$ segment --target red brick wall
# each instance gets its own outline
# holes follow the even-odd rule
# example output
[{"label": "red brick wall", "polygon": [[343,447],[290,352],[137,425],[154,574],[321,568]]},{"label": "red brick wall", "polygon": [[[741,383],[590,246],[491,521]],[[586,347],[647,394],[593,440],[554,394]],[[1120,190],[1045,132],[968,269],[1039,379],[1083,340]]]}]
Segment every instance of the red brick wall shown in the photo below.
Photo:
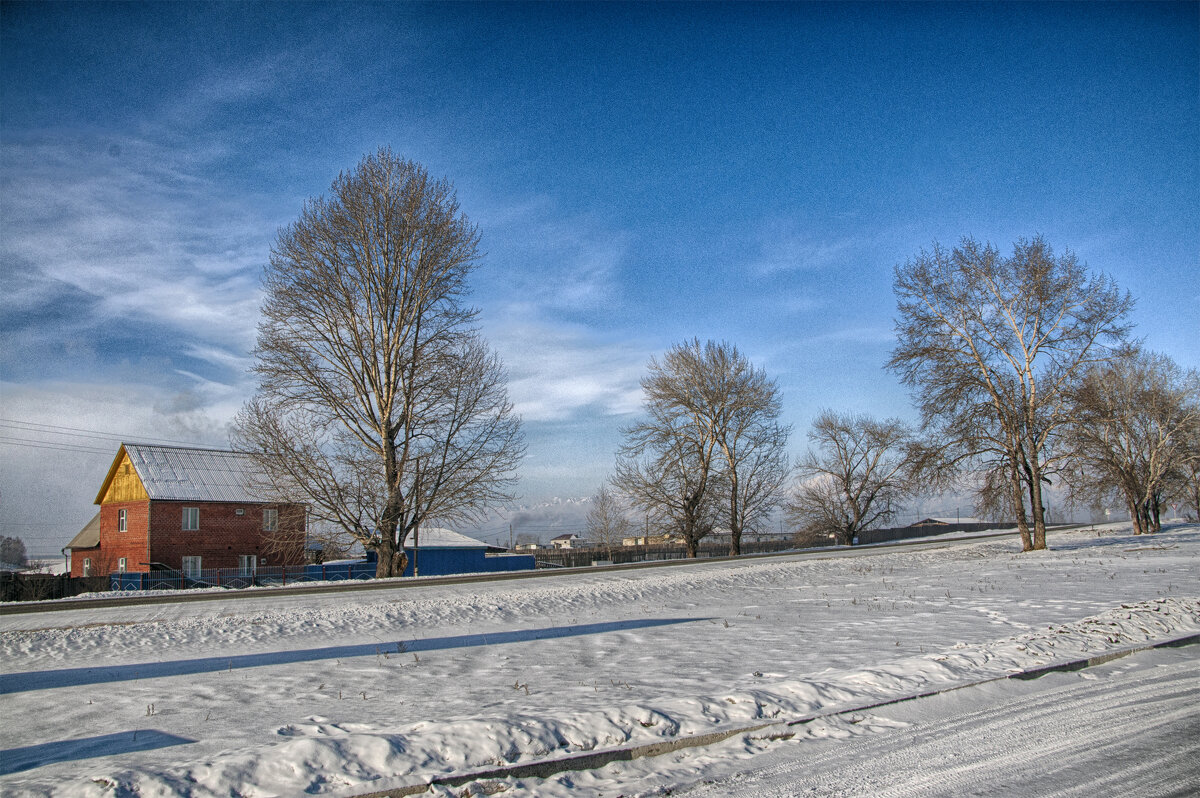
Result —
[{"label": "red brick wall", "polygon": [[[295,543],[282,552],[272,550],[263,534],[263,505],[251,504],[153,501],[150,515],[151,560],[175,569],[182,569],[182,556],[200,556],[202,569],[239,567],[239,555],[254,554],[260,567],[303,564],[303,514],[290,514],[297,517],[289,523],[289,514],[280,509],[279,526],[294,537]],[[199,531],[183,531],[182,526],[183,507],[199,507]]]},{"label": "red brick wall", "polygon": [[[120,558],[126,558],[126,571],[147,571],[147,537],[149,525],[149,501],[134,502],[103,504],[100,509],[100,548],[73,550],[71,560],[71,576],[83,576],[83,559],[91,558],[91,574],[96,577],[118,571]],[[126,509],[126,532],[119,531],[119,512]]]}]

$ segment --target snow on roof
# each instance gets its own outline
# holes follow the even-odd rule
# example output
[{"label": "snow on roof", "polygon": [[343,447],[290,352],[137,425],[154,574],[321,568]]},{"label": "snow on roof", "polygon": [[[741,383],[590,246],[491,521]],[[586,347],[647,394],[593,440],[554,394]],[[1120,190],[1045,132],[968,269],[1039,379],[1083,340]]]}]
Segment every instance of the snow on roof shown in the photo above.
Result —
[{"label": "snow on roof", "polygon": [[248,454],[224,450],[133,444],[122,444],[151,500],[179,500],[225,502],[262,503],[264,499],[251,493],[247,488],[256,481],[262,481],[261,473]]},{"label": "snow on roof", "polygon": [[[436,528],[432,527],[419,529],[417,541],[419,548],[487,548],[488,544],[445,528]],[[412,546],[412,536],[410,533],[405,542],[406,546]]]},{"label": "snow on roof", "polygon": [[552,540],[568,540],[579,539],[579,535],[575,533],[566,533],[552,538]]},{"label": "snow on roof", "polygon": [[99,545],[100,539],[100,513],[97,513],[63,549],[88,548],[93,548]]}]

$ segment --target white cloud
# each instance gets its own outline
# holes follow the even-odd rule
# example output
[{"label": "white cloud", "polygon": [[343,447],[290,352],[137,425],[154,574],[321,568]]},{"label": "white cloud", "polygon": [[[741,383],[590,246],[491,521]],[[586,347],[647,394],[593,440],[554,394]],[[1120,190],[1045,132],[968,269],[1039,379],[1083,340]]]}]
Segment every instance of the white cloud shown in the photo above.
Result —
[{"label": "white cloud", "polygon": [[527,421],[562,421],[583,413],[607,415],[624,415],[638,412],[642,396],[639,382],[648,356],[646,350],[630,342],[612,342],[578,325],[551,324],[537,317],[534,308],[527,306],[509,307],[505,320],[489,329],[489,336],[510,370],[509,391],[518,413]]},{"label": "white cloud", "polygon": [[599,222],[584,215],[561,215],[549,200],[536,199],[511,204],[483,203],[483,214],[471,216],[479,219],[489,257],[480,278],[490,291],[503,300],[535,305],[547,312],[575,313],[601,310],[621,299],[620,269],[629,249],[628,236],[622,231],[609,229]]},{"label": "white cloud", "polygon": [[806,270],[818,270],[838,266],[851,266],[862,265],[851,262],[860,254],[860,242],[850,237],[830,237],[805,231],[795,221],[778,219],[765,222],[755,234],[753,244],[758,250],[748,267],[752,273],[761,276]]},{"label": "white cloud", "polygon": [[[6,180],[4,261],[22,265],[23,301],[55,302],[55,293],[68,286],[94,298],[101,317],[161,323],[187,337],[213,342],[233,351],[245,351],[252,346],[259,302],[258,269],[267,257],[272,227],[253,210],[230,201],[217,183],[202,176],[202,164],[179,159],[177,151],[142,140],[125,139],[115,157],[102,152],[100,142],[83,140],[53,143],[5,142],[4,169]],[[82,326],[97,319],[77,319]]]}]

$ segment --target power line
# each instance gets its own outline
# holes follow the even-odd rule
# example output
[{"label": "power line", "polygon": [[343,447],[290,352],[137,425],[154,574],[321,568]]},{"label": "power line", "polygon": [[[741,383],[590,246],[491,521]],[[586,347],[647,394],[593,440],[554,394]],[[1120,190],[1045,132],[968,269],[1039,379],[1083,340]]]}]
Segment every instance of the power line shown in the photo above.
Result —
[{"label": "power line", "polygon": [[53,451],[57,451],[111,455],[113,450],[96,447],[79,446],[66,443],[45,442],[31,441],[27,439],[13,438],[0,435],[0,444],[12,446],[19,446]]},{"label": "power line", "polygon": [[77,437],[99,438],[104,440],[127,441],[131,442],[140,441],[189,446],[198,446],[195,440],[190,441],[107,432],[108,431],[48,424],[5,418],[0,418],[0,426],[11,426],[26,432],[42,432],[62,435],[70,433]]}]

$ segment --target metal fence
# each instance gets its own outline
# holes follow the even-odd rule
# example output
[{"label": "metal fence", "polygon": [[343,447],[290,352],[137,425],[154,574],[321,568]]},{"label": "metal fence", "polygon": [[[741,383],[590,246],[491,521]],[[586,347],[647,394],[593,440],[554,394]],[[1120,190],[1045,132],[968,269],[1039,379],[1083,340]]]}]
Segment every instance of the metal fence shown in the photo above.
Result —
[{"label": "metal fence", "polygon": [[109,580],[106,576],[74,577],[64,574],[0,572],[0,601],[32,601],[67,598],[90,592],[101,592],[108,589]]},{"label": "metal fence", "polygon": [[[636,546],[614,546],[611,551],[601,548],[573,549],[539,549],[534,551],[538,568],[573,567],[588,567],[594,562],[610,562],[614,564],[682,559],[686,559],[686,549],[680,545],[640,545]],[[741,549],[743,554],[752,554],[795,550],[797,546],[790,538],[760,541],[743,541]],[[697,549],[697,558],[705,558],[729,556],[729,542],[701,543]]]},{"label": "metal fence", "polygon": [[355,561],[357,562],[260,568],[250,571],[238,568],[220,569],[208,569],[188,574],[171,570],[160,571],[115,573],[109,575],[107,586],[111,591],[130,591],[184,589],[216,587],[229,588],[244,588],[253,586],[282,585],[320,581],[364,580],[374,578],[377,566],[374,562]]}]

